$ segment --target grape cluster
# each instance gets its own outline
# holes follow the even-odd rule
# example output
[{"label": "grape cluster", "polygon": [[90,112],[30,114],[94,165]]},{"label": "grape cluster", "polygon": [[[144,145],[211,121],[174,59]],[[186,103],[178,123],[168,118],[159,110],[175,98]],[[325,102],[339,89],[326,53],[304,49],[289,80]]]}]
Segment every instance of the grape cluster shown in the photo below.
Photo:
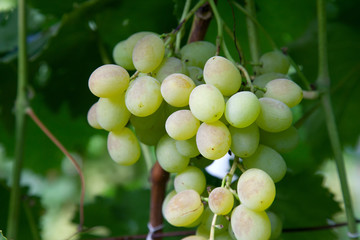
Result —
[{"label": "grape cluster", "polygon": [[[256,78],[251,82],[255,87],[245,84],[239,66],[222,56],[216,56],[216,46],[210,42],[202,41],[187,44],[176,54],[169,50],[160,35],[149,32],[139,32],[118,43],[113,50],[113,57],[116,64],[106,64],[96,69],[89,78],[89,90],[100,99],[88,111],[88,122],[92,127],[109,131],[107,146],[111,158],[120,165],[131,165],[138,161],[141,155],[140,143],[156,147],[156,159],[164,170],[174,174],[174,189],[165,198],[162,211],[165,218],[172,225],[182,227],[197,227],[197,236],[190,236],[184,239],[207,239],[211,231],[215,233],[215,239],[256,240],[274,238],[281,233],[281,221],[277,215],[267,210],[273,202],[276,194],[275,183],[280,181],[285,175],[287,167],[281,154],[292,150],[298,142],[298,132],[292,125],[293,118],[291,109],[302,101],[302,90],[297,84],[286,77],[289,67],[289,61],[285,55],[278,51],[269,52],[261,56]],[[202,168],[227,154],[230,149],[235,156],[243,171],[235,186],[227,184],[213,188],[206,188],[206,180]],[[136,71],[131,77],[127,71]]]}]

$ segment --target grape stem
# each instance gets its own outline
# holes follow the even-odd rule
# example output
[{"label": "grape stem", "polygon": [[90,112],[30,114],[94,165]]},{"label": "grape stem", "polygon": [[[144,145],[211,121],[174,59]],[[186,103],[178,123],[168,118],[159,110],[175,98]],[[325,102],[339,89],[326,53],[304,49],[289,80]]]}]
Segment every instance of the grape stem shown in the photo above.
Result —
[{"label": "grape stem", "polygon": [[[182,26],[181,28],[176,35],[175,52],[176,54],[179,53],[180,49],[182,34],[183,36],[184,29]],[[180,19],[180,22],[184,21],[184,20],[186,16],[189,11],[191,4],[191,0],[186,0],[185,5],[183,10],[182,15]]]},{"label": "grape stem", "polygon": [[254,86],[253,86],[249,75],[247,71],[242,65],[238,64],[236,65],[238,68],[243,74],[244,75],[247,82],[247,84],[250,88],[251,92],[255,93],[253,92],[255,92]]},{"label": "grape stem", "polygon": [[27,107],[26,112],[30,117],[36,124],[47,136],[69,159],[71,161],[79,175],[81,183],[81,191],[79,213],[80,211],[79,221],[79,225],[78,230],[79,232],[83,230],[84,218],[84,207],[85,185],[85,180],[80,166],[73,156],[67,150],[61,143],[48,129],[41,121],[30,107]]},{"label": "grape stem", "polygon": [[25,110],[28,104],[26,95],[27,75],[28,73],[26,35],[27,31],[26,16],[26,0],[18,0],[18,65],[17,94],[15,104],[15,156],[12,174],[12,185],[9,203],[9,209],[7,223],[7,231],[6,233],[9,239],[16,239],[17,237],[19,221],[20,197],[21,194],[20,181],[21,174],[24,156],[25,134],[25,127],[26,119]]},{"label": "grape stem", "polygon": [[246,18],[247,29],[249,42],[250,52],[252,61],[257,62],[259,62],[260,52],[259,42],[257,30],[257,26],[253,20],[254,19],[256,19],[255,3],[254,0],[245,0],[245,5],[248,14]]},{"label": "grape stem", "polygon": [[216,20],[217,26],[217,30],[216,47],[216,55],[218,56],[220,52],[220,47],[223,39],[223,29],[222,22],[223,22],[218,11],[215,3],[214,0],[208,0],[209,3],[214,14]]},{"label": "grape stem", "polygon": [[339,137],[329,91],[330,87],[330,80],[328,64],[327,49],[327,38],[326,13],[325,0],[317,0],[318,32],[318,51],[319,57],[318,74],[317,83],[319,88],[327,90],[321,96],[321,101],[325,114],[326,123],[331,144],[333,151],[339,177],[348,224],[348,233],[349,239],[359,239],[359,235],[357,231],[356,221],[353,210],[349,187],[348,186],[346,173],[340,140]]},{"label": "grape stem", "polygon": [[211,225],[210,233],[210,237],[209,240],[214,240],[215,236],[215,230],[216,224],[217,214],[214,214]]}]

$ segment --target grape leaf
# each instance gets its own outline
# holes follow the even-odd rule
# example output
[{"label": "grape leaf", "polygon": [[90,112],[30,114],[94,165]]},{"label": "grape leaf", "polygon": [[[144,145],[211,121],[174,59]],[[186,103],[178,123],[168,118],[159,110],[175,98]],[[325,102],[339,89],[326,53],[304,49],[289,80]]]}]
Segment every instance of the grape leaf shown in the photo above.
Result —
[{"label": "grape leaf", "polygon": [[[303,172],[295,174],[289,173],[278,183],[276,185],[277,194],[274,202],[270,209],[276,213],[283,219],[284,229],[291,228],[315,227],[320,226],[327,225],[327,220],[332,218],[337,213],[340,211],[339,203],[334,200],[334,195],[327,189],[323,187],[323,176],[310,172]],[[320,239],[328,239],[326,240],[336,239],[336,235],[330,230],[322,231],[312,231],[289,233],[283,233],[283,239]]]}]

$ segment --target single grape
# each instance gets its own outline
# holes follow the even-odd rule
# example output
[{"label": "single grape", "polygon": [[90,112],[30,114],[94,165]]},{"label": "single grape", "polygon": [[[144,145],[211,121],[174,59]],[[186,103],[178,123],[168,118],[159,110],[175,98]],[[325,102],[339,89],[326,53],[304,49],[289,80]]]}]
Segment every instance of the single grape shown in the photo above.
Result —
[{"label": "single grape", "polygon": [[152,114],[159,108],[161,104],[163,99],[161,95],[160,88],[160,83],[156,79],[149,76],[137,77],[131,84],[130,84],[125,96],[125,100],[126,106],[131,113],[135,115],[140,117],[144,117],[148,116]]},{"label": "single grape", "polygon": [[212,123],[202,123],[200,126],[196,135],[196,141],[199,152],[205,157],[209,159],[214,160],[218,159],[226,155],[231,145],[231,137],[230,132],[226,126],[221,121],[217,121]]},{"label": "single grape", "polygon": [[286,153],[291,151],[297,147],[299,140],[299,136],[298,131],[294,126],[290,126],[289,128],[283,131],[275,133],[267,132],[263,130],[260,131],[260,143],[261,143],[270,147],[280,153]]},{"label": "single grape", "polygon": [[194,66],[198,67],[202,69],[209,58],[215,55],[216,51],[216,47],[213,43],[205,41],[197,41],[188,44],[182,47],[180,51],[181,58],[186,64],[190,66]]},{"label": "single grape", "polygon": [[101,66],[94,70],[90,77],[88,81],[88,85],[91,92],[96,96],[106,98],[115,96],[122,93],[128,88],[129,82],[130,77],[127,71],[122,67],[117,65],[111,64],[107,64]]},{"label": "single grape", "polygon": [[87,116],[87,120],[89,125],[94,128],[97,129],[102,129],[102,128],[98,122],[96,114],[97,110],[96,111],[97,106],[97,103],[94,103],[90,108],[88,111]]},{"label": "single grape", "polygon": [[167,58],[164,58],[161,64],[152,72],[152,76],[157,79],[161,84],[165,78],[171,74],[176,73],[188,74],[188,70],[185,64],[179,59],[175,57],[171,57]]},{"label": "single grape", "polygon": [[167,205],[171,198],[175,196],[178,193],[174,190],[173,190],[169,192],[165,197],[162,204],[162,214],[165,215],[165,210]]},{"label": "single grape", "polygon": [[187,67],[188,71],[188,75],[194,82],[196,86],[206,83],[203,80],[203,70],[201,68],[193,66],[189,66]]},{"label": "single grape", "polygon": [[178,173],[175,177],[174,182],[174,186],[177,193],[188,189],[192,189],[199,193],[200,195],[205,189],[206,185],[206,181],[204,173],[198,168],[194,166],[188,166],[182,171]]},{"label": "single grape", "polygon": [[275,183],[280,181],[285,175],[287,170],[287,166],[286,163],[281,155],[273,149],[267,146],[260,144],[257,149],[255,153],[249,157],[243,159],[243,164],[247,169],[251,168],[255,168],[260,169],[264,171],[272,178]]},{"label": "single grape", "polygon": [[225,107],[225,103],[224,98],[219,90],[215,86],[207,84],[203,84],[194,88],[190,95],[189,102],[189,106],[191,111],[195,117],[201,121],[209,123],[214,122],[221,118],[224,112]]},{"label": "single grape", "polygon": [[231,135],[232,139],[231,144],[231,151],[237,156],[242,158],[251,156],[256,150],[259,144],[259,139],[260,137],[259,130],[258,126],[254,123],[249,126],[244,128],[238,128],[231,126],[229,128]]},{"label": "single grape", "polygon": [[176,147],[180,154],[192,158],[198,156],[200,153],[198,149],[197,150],[196,140],[196,136],[186,140],[177,140],[176,143]]},{"label": "single grape", "polygon": [[97,103],[96,110],[96,118],[100,126],[105,130],[110,131],[118,129],[125,127],[130,118],[131,113],[128,110],[125,105],[125,98],[124,94],[120,94],[111,98],[100,98]]},{"label": "single grape", "polygon": [[263,211],[271,205],[274,200],[275,196],[275,185],[271,177],[264,171],[260,169],[252,168],[242,173],[238,180],[237,186],[237,190],[239,198],[241,203],[246,206],[246,207],[255,211]]},{"label": "single grape", "polygon": [[260,75],[261,74],[273,72],[285,74],[287,74],[288,71],[290,66],[290,62],[288,58],[282,52],[278,51],[272,51],[266,53],[261,56],[259,61],[260,61],[261,66],[258,70]]},{"label": "single grape", "polygon": [[241,84],[241,76],[239,71],[233,63],[227,59],[223,57],[219,56],[215,56],[208,59],[204,67],[203,73],[205,82],[214,86],[217,87],[224,96],[230,96],[237,92],[240,88]]},{"label": "single grape", "polygon": [[287,105],[280,101],[275,99],[269,98],[262,98],[258,100],[260,101],[261,111],[256,121],[257,125],[262,129],[268,132],[280,132],[285,130],[291,126],[292,122],[292,113],[290,109]]},{"label": "single grape", "polygon": [[144,73],[149,73],[156,69],[161,63],[163,59],[165,52],[165,46],[163,40],[158,36],[154,34],[149,34],[139,40],[134,47],[132,57],[133,63],[136,69],[137,70]]},{"label": "single grape", "polygon": [[269,219],[267,215],[264,211],[254,211],[248,208],[245,205],[241,204],[235,208],[232,212],[231,219],[231,228],[237,240],[266,240],[270,238],[271,232],[271,224]]},{"label": "single grape", "polygon": [[165,125],[166,131],[170,137],[174,138],[176,140],[186,140],[191,138],[195,136],[200,125],[200,121],[194,117],[190,110],[178,110],[170,115],[167,119]]},{"label": "single grape", "polygon": [[[270,72],[271,73],[266,73],[255,77],[255,78],[253,81],[253,85],[257,86],[257,87],[265,89],[266,84],[272,80],[280,78],[285,79],[287,78],[285,74]],[[264,96],[264,91],[259,90],[257,90],[256,89],[255,94],[258,98],[260,98]]]},{"label": "single grape", "polygon": [[220,215],[224,215],[228,214],[232,210],[234,203],[234,198],[231,192],[227,188],[223,187],[217,187],[210,192],[208,200],[209,206],[209,207],[213,213]]},{"label": "single grape", "polygon": [[256,120],[260,113],[260,103],[256,95],[251,92],[247,91],[243,91],[235,94],[230,97],[226,103],[225,114],[226,119],[229,123],[231,125],[238,128],[243,128],[248,126],[252,124]]},{"label": "single grape", "polygon": [[168,172],[175,173],[183,171],[188,165],[191,159],[182,155],[177,151],[176,146],[175,140],[171,138],[167,135],[164,135],[158,142],[156,149],[156,153],[157,159],[159,163],[164,170]]},{"label": "single grape", "polygon": [[195,84],[191,78],[183,74],[179,73],[173,73],[175,74],[168,75],[163,81],[161,85],[161,93],[165,101],[169,104],[176,107],[183,107],[188,105],[189,103],[189,99],[191,91],[195,88]]},{"label": "single grape", "polygon": [[275,79],[266,84],[265,89],[266,87],[266,91],[263,97],[267,97],[276,99],[281,101],[291,108],[299,104],[301,101],[303,97],[303,93],[301,88],[294,82],[290,80],[286,79]]},{"label": "single grape", "polygon": [[138,161],[140,157],[141,152],[140,151],[140,147],[137,139],[134,133],[128,128],[125,127],[120,130],[113,131],[109,133],[108,137],[107,146],[110,157],[117,163],[121,165],[131,165]]},{"label": "single grape", "polygon": [[145,144],[151,146],[155,146],[164,134],[166,134],[165,128],[163,124],[158,124],[158,123],[153,126],[154,127],[148,128],[141,128],[135,127],[135,131],[137,136],[139,140],[140,141]]},{"label": "single grape", "polygon": [[271,234],[270,239],[273,240],[278,239],[282,232],[282,222],[279,216],[274,213],[275,212],[268,211],[266,212],[269,218],[271,225]]},{"label": "single grape", "polygon": [[194,222],[200,217],[202,213],[204,208],[200,196],[196,191],[189,189],[178,193],[170,199],[165,208],[165,212],[164,216],[167,221],[174,226],[185,226],[189,225]]}]

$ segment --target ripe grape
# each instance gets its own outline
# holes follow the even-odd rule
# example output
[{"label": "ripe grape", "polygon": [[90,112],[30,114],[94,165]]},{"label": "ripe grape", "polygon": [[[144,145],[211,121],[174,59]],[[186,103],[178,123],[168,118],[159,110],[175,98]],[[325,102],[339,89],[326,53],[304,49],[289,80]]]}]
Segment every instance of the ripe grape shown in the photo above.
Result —
[{"label": "ripe grape", "polygon": [[227,153],[230,148],[231,144],[231,139],[230,132],[226,126],[220,121],[218,121],[211,123],[202,123],[200,126],[196,135],[196,142],[200,153],[205,157],[209,159],[214,160],[218,159],[222,157]]},{"label": "ripe grape", "polygon": [[216,51],[216,46],[212,43],[204,41],[196,41],[198,42],[193,42],[186,45],[181,48],[180,52],[181,58],[187,65],[191,66],[195,66],[201,68],[205,67],[204,66],[206,61],[211,57],[215,55]]},{"label": "ripe grape", "polygon": [[246,207],[255,211],[263,211],[271,205],[274,200],[275,196],[275,185],[271,177],[264,171],[256,168],[252,168],[245,171],[240,177],[237,184],[237,189],[239,198],[241,203],[246,206]]},{"label": "ripe grape", "polygon": [[149,34],[139,40],[134,47],[132,57],[133,63],[136,69],[137,70],[144,73],[148,73],[156,69],[161,63],[163,59],[165,52],[165,46],[163,40],[155,34]]},{"label": "ripe grape", "polygon": [[264,96],[265,97],[273,98],[281,101],[291,108],[299,104],[301,101],[303,97],[303,93],[301,88],[294,82],[290,80],[286,79],[276,79],[267,83],[265,87],[266,89]]},{"label": "ripe grape", "polygon": [[134,133],[128,128],[125,127],[121,129],[109,132],[107,144],[108,151],[112,159],[117,163],[121,165],[131,165],[138,161],[140,157],[140,147],[137,139]]},{"label": "ripe grape", "polygon": [[88,81],[88,85],[90,90],[95,96],[100,97],[106,98],[114,96],[122,93],[128,88],[129,82],[130,77],[127,71],[122,67],[117,65],[111,64],[107,64],[101,66],[94,70],[90,77]]},{"label": "ripe grape", "polygon": [[180,172],[175,176],[174,183],[174,187],[177,193],[178,193],[185,190],[190,189],[194,190],[200,194],[205,190],[206,185],[206,181],[204,173],[198,168],[194,166],[189,166],[184,169],[184,170]]},{"label": "ripe grape", "polygon": [[176,147],[180,154],[192,158],[198,156],[200,153],[197,147],[196,142],[196,136],[186,140],[177,140],[176,143]]},{"label": "ripe grape", "polygon": [[229,127],[232,139],[231,144],[231,151],[237,156],[242,158],[251,156],[256,150],[259,144],[259,139],[260,137],[259,130],[258,126],[254,123],[249,126],[245,128],[236,128],[232,126]]},{"label": "ripe grape", "polygon": [[110,131],[123,128],[129,120],[131,114],[128,110],[125,105],[125,98],[124,94],[120,94],[111,98],[100,98],[97,103],[96,110],[96,118],[100,126],[105,130]]},{"label": "ripe grape", "polygon": [[261,66],[259,69],[259,74],[262,74],[272,72],[287,74],[288,70],[289,70],[290,64],[289,59],[282,52],[278,51],[273,51],[265,53],[261,56],[259,61],[260,61]]},{"label": "ripe grape", "polygon": [[225,107],[225,103],[223,95],[221,93],[215,86],[207,84],[203,84],[194,88],[190,95],[189,102],[189,106],[191,111],[195,117],[201,121],[209,123],[214,122],[221,118],[223,114]]},{"label": "ripe grape", "polygon": [[254,211],[248,208],[243,204],[238,205],[232,212],[231,219],[231,228],[237,240],[268,240],[271,234],[271,224],[269,219],[267,215],[264,211]]},{"label": "ripe grape", "polygon": [[230,96],[237,92],[241,85],[241,76],[239,71],[233,63],[227,59],[223,57],[219,56],[215,56],[208,59],[204,67],[203,73],[205,82],[214,86],[217,87],[224,96]]},{"label": "ripe grape", "polygon": [[165,125],[166,131],[170,137],[174,138],[176,140],[186,140],[191,138],[195,136],[200,125],[200,121],[194,117],[190,110],[178,110],[170,115],[167,119]]},{"label": "ripe grape", "polygon": [[126,106],[131,113],[137,116],[142,117],[148,116],[152,114],[159,108],[161,104],[163,99],[161,95],[160,88],[160,83],[156,79],[149,76],[143,76],[137,78],[130,84],[125,96],[125,100]]},{"label": "ripe grape", "polygon": [[[255,77],[253,84],[254,85],[261,88],[265,88],[266,84],[272,80],[280,78],[285,79],[287,78],[286,75],[280,73],[270,72],[271,73],[266,73]],[[260,90],[256,90],[255,93],[255,95],[259,98],[263,97],[264,96],[264,92]]]},{"label": "ripe grape", "polygon": [[242,91],[232,95],[226,103],[225,114],[226,119],[229,123],[231,125],[235,127],[242,128],[246,127],[252,124],[257,118],[260,113],[260,103],[256,95],[251,92],[247,91]]},{"label": "ripe grape", "polygon": [[87,120],[89,125],[94,128],[97,129],[102,129],[102,128],[98,122],[96,114],[97,110],[96,111],[97,106],[97,103],[94,103],[90,108],[88,111],[87,116]]},{"label": "ripe grape", "polygon": [[195,84],[191,78],[183,74],[179,73],[175,73],[168,75],[163,81],[161,85],[161,93],[165,101],[169,104],[176,107],[183,107],[188,105],[189,103],[189,99],[191,91],[195,88]]},{"label": "ripe grape", "polygon": [[172,172],[174,173],[183,171],[188,165],[190,160],[191,159],[182,155],[177,151],[176,146],[175,140],[171,138],[167,135],[165,135],[157,142],[156,153],[157,159],[159,163],[164,170],[168,172]]},{"label": "ripe grape", "polygon": [[266,172],[272,178],[275,183],[280,181],[285,175],[287,170],[287,166],[286,163],[281,155],[273,149],[267,146],[260,144],[257,149],[255,153],[249,157],[243,159],[243,164],[247,169],[251,168],[255,168],[260,169]]},{"label": "ripe grape", "polygon": [[209,207],[213,213],[220,215],[225,215],[229,213],[232,209],[234,204],[234,198],[231,192],[227,188],[223,187],[217,187],[210,192],[208,200],[209,206]]},{"label": "ripe grape", "polygon": [[257,125],[262,129],[269,132],[280,132],[285,130],[291,126],[292,122],[292,113],[290,109],[287,105],[280,101],[272,98],[262,98],[258,100],[260,101],[261,111],[256,121]]},{"label": "ripe grape", "polygon": [[152,72],[152,76],[157,79],[161,84],[165,78],[171,74],[176,73],[188,74],[188,70],[185,64],[179,59],[175,57],[171,57],[167,58],[164,58],[161,64]]},{"label": "ripe grape", "polygon": [[162,214],[165,215],[165,209],[167,205],[167,204],[173,196],[174,196],[178,193],[174,190],[173,190],[169,192],[165,197],[162,204]]},{"label": "ripe grape", "polygon": [[201,215],[203,211],[203,204],[201,201],[200,195],[196,191],[189,189],[178,193],[170,199],[165,208],[165,212],[164,216],[169,223],[175,226],[186,226],[191,224],[197,220]]},{"label": "ripe grape", "polygon": [[290,126],[289,128],[283,131],[275,133],[267,132],[263,130],[260,131],[260,143],[261,143],[270,147],[280,153],[286,153],[292,151],[298,144],[299,140],[299,136],[298,131],[294,126]]}]

